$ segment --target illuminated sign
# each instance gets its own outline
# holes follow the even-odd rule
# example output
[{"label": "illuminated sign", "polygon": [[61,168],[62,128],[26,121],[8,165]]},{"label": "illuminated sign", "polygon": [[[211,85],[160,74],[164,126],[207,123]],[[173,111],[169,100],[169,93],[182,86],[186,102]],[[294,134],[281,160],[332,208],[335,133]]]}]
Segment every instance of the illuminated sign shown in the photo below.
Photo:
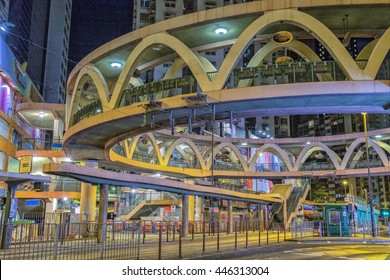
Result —
[{"label": "illuminated sign", "polygon": [[20,173],[31,173],[32,165],[32,156],[25,156],[20,158]]}]

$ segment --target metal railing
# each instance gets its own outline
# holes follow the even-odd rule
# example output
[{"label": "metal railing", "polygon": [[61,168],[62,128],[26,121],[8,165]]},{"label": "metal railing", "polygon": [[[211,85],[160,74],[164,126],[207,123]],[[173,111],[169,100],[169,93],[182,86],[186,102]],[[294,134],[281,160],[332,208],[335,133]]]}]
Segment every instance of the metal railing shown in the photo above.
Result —
[{"label": "metal railing", "polygon": [[62,148],[62,140],[60,139],[52,139],[30,138],[23,138],[18,144],[18,150],[61,150]]},{"label": "metal railing", "polygon": [[[10,235],[8,244],[1,244],[3,249],[0,250],[0,259],[23,260],[93,260],[102,259],[106,260],[131,259],[139,259],[139,248],[140,228],[139,223],[135,224],[129,224],[122,222],[117,225],[110,222],[104,225],[100,225],[96,223],[32,223],[2,224],[1,229]],[[106,228],[105,237],[100,243],[97,237],[99,227]]]},{"label": "metal railing", "polygon": [[177,194],[166,192],[152,192],[148,191],[143,193],[136,196],[131,200],[130,205],[126,206],[122,206],[121,211],[121,215],[125,215],[128,214],[139,205],[142,201],[161,200],[169,200],[176,201],[180,200],[179,195]]}]

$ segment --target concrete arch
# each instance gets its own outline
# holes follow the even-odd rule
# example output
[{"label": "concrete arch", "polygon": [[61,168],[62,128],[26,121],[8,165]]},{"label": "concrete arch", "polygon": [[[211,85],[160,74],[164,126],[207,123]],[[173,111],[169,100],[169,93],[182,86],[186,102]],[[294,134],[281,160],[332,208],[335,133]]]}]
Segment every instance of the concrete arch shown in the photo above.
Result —
[{"label": "concrete arch", "polygon": [[353,59],[337,37],[323,24],[312,16],[296,10],[276,10],[265,14],[248,26],[235,42],[222,64],[218,74],[213,84],[215,90],[221,89],[226,82],[230,74],[237,63],[248,46],[253,40],[254,36],[269,27],[278,23],[281,21],[298,26],[310,33],[325,46],[328,51],[331,55],[338,63],[350,80],[371,80],[374,78],[365,76],[362,70],[358,67]]},{"label": "concrete arch", "polygon": [[[236,155],[240,163],[243,168],[243,171],[248,171],[248,168],[246,160],[245,160],[236,146],[235,146],[231,143],[221,143],[214,147],[213,151],[214,159],[215,157],[215,156],[221,149],[226,148],[230,148]],[[211,168],[211,161],[209,160],[207,160],[206,168],[209,169]],[[209,158],[211,157],[211,153],[208,157]]]},{"label": "concrete arch", "polygon": [[144,56],[149,47],[156,44],[163,44],[170,48],[178,54],[184,60],[191,70],[195,78],[203,91],[208,91],[212,89],[210,81],[201,63],[197,57],[186,45],[176,38],[171,35],[163,33],[158,34],[154,34],[145,38],[137,45],[128,58],[119,77],[113,93],[113,95],[109,103],[109,107],[112,109],[118,106],[124,86],[128,84],[131,76],[132,76],[138,64]]},{"label": "concrete arch", "polygon": [[[293,40],[285,45],[278,44],[272,41],[263,46],[260,50],[255,53],[255,54],[249,62],[247,67],[256,67],[262,65],[264,60],[270,55],[275,52],[281,49],[285,48],[295,52],[306,61],[309,62],[317,61],[321,61],[320,57],[309,47],[305,44],[297,40]],[[250,86],[253,80],[251,79],[245,79],[239,81],[238,87],[246,87]],[[318,79],[321,81],[328,81],[333,80],[330,74],[317,74]]]},{"label": "concrete arch", "polygon": [[95,85],[97,90],[98,96],[102,104],[102,110],[105,111],[108,106],[108,99],[110,93],[106,82],[100,70],[91,64],[88,64],[80,70],[76,80],[75,85],[76,85],[73,90],[71,102],[71,107],[68,113],[68,119],[66,122],[69,128],[71,117],[78,111],[77,107],[81,92],[80,86],[84,84],[88,79],[92,79]]},{"label": "concrete arch", "polygon": [[[362,143],[365,143],[365,138],[359,138],[354,141],[353,141],[344,157],[340,167],[345,170],[349,161],[351,161],[350,168],[351,169],[353,169],[358,161],[364,153],[364,152],[359,150],[351,160],[351,158],[357,146]],[[374,140],[370,139],[368,139],[368,146],[373,148],[378,154],[384,166],[388,166],[389,165],[389,161],[384,151]]]},{"label": "concrete arch", "polygon": [[269,152],[279,157],[286,166],[289,171],[292,171],[293,169],[292,165],[288,158],[287,153],[281,148],[275,144],[264,144],[258,151],[258,152],[253,155],[249,162],[249,167],[247,168],[251,171],[253,170],[257,160],[260,156],[261,153],[265,152]]},{"label": "concrete arch", "polygon": [[342,161],[340,157],[328,147],[324,144],[320,142],[321,143],[312,143],[305,146],[300,153],[294,164],[293,170],[297,172],[300,168],[300,167],[306,160],[314,151],[322,151],[326,153],[328,155],[336,169],[336,170],[340,170],[340,164]]},{"label": "concrete arch", "polygon": [[163,160],[163,165],[167,166],[170,158],[173,152],[179,145],[183,144],[187,144],[194,152],[196,157],[200,164],[200,168],[202,169],[206,169],[206,166],[201,154],[196,146],[191,140],[184,138],[178,138],[178,139],[174,141],[168,149],[165,155],[164,162]]},{"label": "concrete arch", "polygon": [[368,60],[375,47],[379,40],[379,38],[377,38],[370,42],[366,45],[364,47],[360,52],[356,58],[356,61],[363,60]]},{"label": "concrete arch", "polygon": [[368,60],[368,62],[364,70],[364,74],[367,76],[373,77],[374,80],[375,78],[381,65],[390,49],[390,27],[389,27],[379,40],[377,44],[375,46]]},{"label": "concrete arch", "polygon": [[390,154],[390,145],[387,144],[381,141],[376,141],[376,142],[379,146]]},{"label": "concrete arch", "polygon": [[[178,58],[171,66],[166,73],[163,78],[163,80],[172,79],[176,78],[179,72],[187,65],[183,58]],[[211,72],[216,72],[217,70],[214,66],[209,60],[202,56],[198,54],[196,56],[199,60],[206,72],[206,73]]]},{"label": "concrete arch", "polygon": [[134,137],[131,142],[130,149],[128,156],[129,160],[133,158],[134,152],[140,139],[143,138],[148,138],[151,143],[156,154],[157,160],[157,164],[158,164],[162,165],[164,161],[163,160],[159,147],[157,143],[156,139],[152,133],[148,133],[140,135]]}]

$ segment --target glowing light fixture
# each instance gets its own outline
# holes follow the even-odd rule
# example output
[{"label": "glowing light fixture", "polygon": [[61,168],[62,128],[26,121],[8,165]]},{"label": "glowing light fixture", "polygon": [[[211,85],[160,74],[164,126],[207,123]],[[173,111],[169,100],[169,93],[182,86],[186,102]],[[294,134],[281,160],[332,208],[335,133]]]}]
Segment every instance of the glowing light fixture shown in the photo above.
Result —
[{"label": "glowing light fixture", "polygon": [[381,138],[383,136],[379,135],[376,135],[375,138]]},{"label": "glowing light fixture", "polygon": [[216,29],[215,32],[217,35],[221,35],[221,36],[226,34],[227,33],[227,29],[225,28],[220,27]]},{"label": "glowing light fixture", "polygon": [[243,145],[241,146],[247,146],[247,143],[245,142],[241,144]]},{"label": "glowing light fixture", "polygon": [[2,31],[6,31],[6,30],[2,25],[0,28]]},{"label": "glowing light fixture", "polygon": [[122,64],[117,62],[113,62],[110,64],[112,68],[118,68],[122,67]]},{"label": "glowing light fixture", "polygon": [[312,143],[309,141],[305,143],[308,145]]},{"label": "glowing light fixture", "polygon": [[42,118],[46,116],[47,114],[44,112],[40,112],[36,114],[38,115],[38,116]]},{"label": "glowing light fixture", "polygon": [[64,197],[63,200],[66,201],[69,199],[66,197]]}]

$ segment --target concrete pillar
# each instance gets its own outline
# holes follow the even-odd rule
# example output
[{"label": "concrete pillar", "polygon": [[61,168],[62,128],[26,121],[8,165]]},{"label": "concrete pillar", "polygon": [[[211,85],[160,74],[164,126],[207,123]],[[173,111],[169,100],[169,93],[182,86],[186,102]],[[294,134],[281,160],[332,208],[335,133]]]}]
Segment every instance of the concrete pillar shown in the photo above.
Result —
[{"label": "concrete pillar", "polygon": [[188,217],[189,211],[189,195],[187,194],[183,194],[182,197],[182,234],[184,237],[188,236],[188,221],[189,221]]},{"label": "concrete pillar", "polygon": [[1,239],[1,249],[8,249],[10,245],[12,230],[12,219],[16,213],[13,211],[18,207],[14,205],[17,204],[17,199],[15,198],[15,194],[17,186],[16,184],[8,184],[8,190],[6,200],[4,215],[4,224],[8,225],[1,230],[2,234]]},{"label": "concrete pillar", "polygon": [[202,220],[202,197],[198,196],[195,197],[194,210],[194,219],[195,221],[199,221]]},{"label": "concrete pillar", "polygon": [[104,185],[100,185],[100,191],[99,208],[98,225],[97,242],[100,243],[105,242],[106,233],[107,219],[108,196],[109,189],[109,185],[107,184],[102,184]]},{"label": "concrete pillar", "polygon": [[45,213],[52,213],[56,211],[57,207],[57,198],[53,198],[47,201],[46,202]]},{"label": "concrete pillar", "polygon": [[56,140],[61,140],[63,137],[64,125],[63,121],[59,118],[55,118],[54,120],[53,133],[53,139]]},{"label": "concrete pillar", "polygon": [[80,209],[80,222],[84,222],[95,221],[96,217],[96,186],[91,185],[90,183],[82,182],[81,184],[81,188]]},{"label": "concrete pillar", "polygon": [[228,208],[227,206],[228,214],[228,229],[227,227],[228,233],[232,233],[233,231],[233,202],[232,200],[228,200]]},{"label": "concrete pillar", "polygon": [[287,202],[285,199],[283,202],[282,212],[283,210],[283,223],[287,224],[288,222],[288,218],[290,217],[287,217]]}]

